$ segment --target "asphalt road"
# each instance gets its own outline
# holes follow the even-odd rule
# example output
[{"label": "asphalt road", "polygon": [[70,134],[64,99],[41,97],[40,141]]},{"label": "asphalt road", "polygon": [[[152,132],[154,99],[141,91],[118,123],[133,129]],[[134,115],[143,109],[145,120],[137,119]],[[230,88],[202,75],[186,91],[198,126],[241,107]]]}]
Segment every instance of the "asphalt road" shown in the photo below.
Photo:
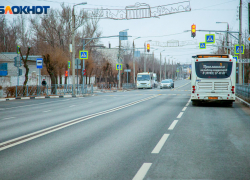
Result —
[{"label": "asphalt road", "polygon": [[35,179],[57,180],[82,179],[124,180],[155,179],[160,180],[173,179],[250,179],[250,116],[249,109],[237,102],[231,107],[224,107],[218,104],[203,104],[199,106],[193,106],[190,102],[190,81],[186,80],[175,81],[175,89],[154,89],[150,90],[144,89],[124,92],[104,93],[92,97],[76,98],[43,99],[23,100],[0,102],[0,179],[20,180]]}]

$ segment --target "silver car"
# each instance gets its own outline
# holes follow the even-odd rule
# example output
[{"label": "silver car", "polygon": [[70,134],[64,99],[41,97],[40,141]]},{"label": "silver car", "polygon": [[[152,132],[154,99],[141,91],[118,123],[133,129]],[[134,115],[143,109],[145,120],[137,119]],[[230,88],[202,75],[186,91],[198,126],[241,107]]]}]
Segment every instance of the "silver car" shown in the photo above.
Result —
[{"label": "silver car", "polygon": [[171,88],[172,87],[171,84],[170,80],[162,80],[160,85],[160,89],[165,88]]}]

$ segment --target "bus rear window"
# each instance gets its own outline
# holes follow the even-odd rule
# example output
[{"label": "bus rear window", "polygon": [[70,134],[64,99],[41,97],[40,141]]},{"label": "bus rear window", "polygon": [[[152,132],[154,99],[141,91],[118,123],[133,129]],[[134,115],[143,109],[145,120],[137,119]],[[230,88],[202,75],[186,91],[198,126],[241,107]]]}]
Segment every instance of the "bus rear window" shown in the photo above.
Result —
[{"label": "bus rear window", "polygon": [[213,62],[209,61],[204,61],[200,62],[195,62],[195,67],[197,76],[200,78],[226,78],[230,77],[232,70],[232,62],[214,61]]}]

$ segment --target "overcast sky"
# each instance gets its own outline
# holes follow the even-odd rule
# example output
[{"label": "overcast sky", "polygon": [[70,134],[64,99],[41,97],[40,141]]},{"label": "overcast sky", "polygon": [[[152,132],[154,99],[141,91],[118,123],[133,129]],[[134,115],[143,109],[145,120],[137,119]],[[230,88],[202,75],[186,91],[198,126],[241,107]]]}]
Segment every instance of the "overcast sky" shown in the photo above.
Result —
[{"label": "overcast sky", "polygon": [[[128,35],[133,37],[129,37],[128,41],[124,41],[123,44],[130,43],[132,47],[133,38],[142,37],[135,40],[135,46],[138,48],[143,48],[145,41],[149,40],[162,42],[166,42],[170,40],[188,41],[192,40],[197,42],[197,45],[192,45],[180,47],[160,47],[152,46],[150,47],[159,50],[155,50],[155,57],[159,58],[160,52],[165,50],[162,54],[163,58],[173,57],[175,61],[183,63],[187,62],[189,63],[192,55],[203,53],[211,53],[213,48],[208,46],[206,50],[199,50],[198,43],[205,41],[205,35],[209,32],[197,32],[195,38],[192,38],[190,32],[183,32],[186,30],[190,30],[192,24],[196,24],[196,30],[226,30],[228,24],[218,24],[215,22],[228,22],[231,31],[239,31],[238,10],[240,0],[190,0],[191,11],[178,13],[159,17],[160,18],[150,18],[131,20],[118,20],[104,19],[100,20],[100,29],[102,32],[102,36],[107,36],[118,35],[121,30],[128,29]],[[133,5],[138,2],[147,4],[151,7],[162,5],[167,5],[173,3],[182,2],[182,0],[148,0],[140,1],[128,0],[124,1],[116,0],[90,0],[92,1],[84,0],[67,0],[63,1],[57,0],[53,1],[53,0],[44,1],[40,0],[1,0],[0,6],[11,5],[23,6],[28,5],[28,6],[47,5],[52,7],[50,8],[60,8],[60,3],[63,2],[71,6],[78,3],[87,2],[87,4],[75,7],[76,12],[83,8],[97,8],[120,9],[125,9],[126,6]],[[247,29],[248,23],[247,4],[249,0],[243,0],[243,30]],[[109,38],[107,39],[101,39],[101,44],[108,45],[110,41],[112,48],[118,46],[118,38]],[[216,39],[218,39],[220,35],[216,34]],[[9,18],[14,15],[8,15]]]}]

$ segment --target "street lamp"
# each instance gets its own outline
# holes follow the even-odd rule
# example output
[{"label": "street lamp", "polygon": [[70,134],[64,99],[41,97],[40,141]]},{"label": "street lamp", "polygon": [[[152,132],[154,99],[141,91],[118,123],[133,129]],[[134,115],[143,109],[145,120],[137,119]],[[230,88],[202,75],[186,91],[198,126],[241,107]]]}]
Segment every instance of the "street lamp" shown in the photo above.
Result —
[{"label": "street lamp", "polygon": [[153,53],[153,74],[154,72],[154,53],[157,49],[158,51],[158,48],[154,50]]},{"label": "street lamp", "polygon": [[133,81],[135,85],[135,61],[134,56],[135,46],[134,42],[137,38],[138,39],[142,37],[138,37],[134,39],[133,40]]},{"label": "street lamp", "polygon": [[[228,22],[215,22],[218,23],[227,23],[227,33],[226,40],[227,44],[226,42],[227,46],[229,46],[228,41],[228,36],[229,26]],[[228,53],[228,47],[226,48],[227,50],[227,55]]]},{"label": "street lamp", "polygon": [[73,91],[73,95],[75,95],[75,18],[74,11],[74,7],[78,5],[83,5],[87,4],[87,2],[84,2],[80,3],[73,5],[72,12],[72,24],[73,22],[72,29],[72,75],[73,77],[72,76]]},{"label": "street lamp", "polygon": [[164,50],[160,52],[160,82],[161,80],[161,52],[166,51]]},{"label": "street lamp", "polygon": [[[121,43],[120,32],[127,31],[130,29],[126,29],[119,32],[119,59],[118,57],[119,62],[118,62],[120,65],[121,61],[120,63],[121,51]],[[120,81],[121,83],[120,78],[120,69],[119,67],[118,74],[118,78],[119,76],[118,83],[118,88],[120,89],[121,86]]]},{"label": "street lamp", "polygon": [[166,80],[166,57],[171,55],[167,55],[165,58],[165,71],[164,76]]}]

